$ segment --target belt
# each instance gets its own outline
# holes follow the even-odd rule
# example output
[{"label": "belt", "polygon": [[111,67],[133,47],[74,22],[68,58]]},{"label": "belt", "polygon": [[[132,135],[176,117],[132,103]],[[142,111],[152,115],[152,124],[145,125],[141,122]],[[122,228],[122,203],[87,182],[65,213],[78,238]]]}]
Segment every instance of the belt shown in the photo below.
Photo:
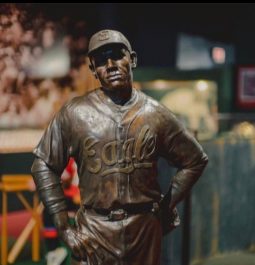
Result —
[{"label": "belt", "polygon": [[157,202],[146,202],[148,203],[129,204],[121,206],[121,208],[113,209],[95,208],[89,205],[83,205],[83,209],[93,210],[98,214],[100,215],[107,216],[109,221],[117,221],[125,219],[130,215],[141,214],[139,213],[157,212],[159,209],[159,203]]}]

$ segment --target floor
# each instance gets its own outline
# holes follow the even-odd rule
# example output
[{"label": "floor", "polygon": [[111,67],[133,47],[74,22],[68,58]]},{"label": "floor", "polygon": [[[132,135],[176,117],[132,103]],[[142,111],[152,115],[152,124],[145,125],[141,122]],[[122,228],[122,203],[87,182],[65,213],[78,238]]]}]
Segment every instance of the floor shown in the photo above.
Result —
[{"label": "floor", "polygon": [[202,265],[255,265],[255,253],[251,253],[247,252],[248,253],[242,252],[238,252],[240,253],[233,253],[225,254],[213,257],[214,258],[210,258],[201,264]]},{"label": "floor", "polygon": [[[238,253],[230,253],[213,257],[206,260],[202,262],[196,263],[197,264],[192,263],[192,265],[255,265],[255,253],[249,253],[242,252]],[[38,262],[38,263],[26,261],[26,262],[15,263],[15,265],[46,265],[45,261]]]}]

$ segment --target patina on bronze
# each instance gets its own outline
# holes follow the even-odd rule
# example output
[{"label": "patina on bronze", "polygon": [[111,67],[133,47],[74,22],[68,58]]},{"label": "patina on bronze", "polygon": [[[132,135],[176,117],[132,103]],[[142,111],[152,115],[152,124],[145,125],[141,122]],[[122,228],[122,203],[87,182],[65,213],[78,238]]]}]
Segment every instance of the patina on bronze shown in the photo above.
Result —
[{"label": "patina on bronze", "polygon": [[[160,265],[160,249],[162,236],[170,231],[179,224],[179,218],[175,207],[186,195],[201,175],[208,161],[207,157],[200,145],[167,108],[163,106],[140,91],[133,88],[132,68],[136,67],[136,56],[126,38],[120,32],[108,30],[98,32],[92,37],[89,45],[91,69],[95,75],[100,81],[102,86],[87,95],[75,98],[65,105],[54,117],[37,147],[34,151],[36,157],[32,168],[32,172],[38,190],[44,204],[52,215],[60,236],[78,259],[87,260],[90,265],[101,264],[108,265]],[[76,227],[69,225],[65,200],[60,182],[60,176],[68,161],[69,157],[74,157],[78,167],[79,185],[81,196],[81,206],[76,216]],[[161,192],[157,179],[157,159],[162,156],[178,169],[176,175],[172,177],[167,194],[162,198]]]}]

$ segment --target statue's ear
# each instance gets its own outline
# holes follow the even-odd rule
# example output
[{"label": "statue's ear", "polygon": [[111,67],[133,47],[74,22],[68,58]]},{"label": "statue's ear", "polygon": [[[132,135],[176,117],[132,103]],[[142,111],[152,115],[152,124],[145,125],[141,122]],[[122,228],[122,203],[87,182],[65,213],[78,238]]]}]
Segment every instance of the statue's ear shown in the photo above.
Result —
[{"label": "statue's ear", "polygon": [[91,63],[90,62],[89,67],[92,73],[95,77],[97,80],[98,78],[98,76],[95,69],[94,65]]},{"label": "statue's ear", "polygon": [[137,64],[137,56],[136,52],[132,51],[131,54],[131,66],[132,68],[136,68]]}]

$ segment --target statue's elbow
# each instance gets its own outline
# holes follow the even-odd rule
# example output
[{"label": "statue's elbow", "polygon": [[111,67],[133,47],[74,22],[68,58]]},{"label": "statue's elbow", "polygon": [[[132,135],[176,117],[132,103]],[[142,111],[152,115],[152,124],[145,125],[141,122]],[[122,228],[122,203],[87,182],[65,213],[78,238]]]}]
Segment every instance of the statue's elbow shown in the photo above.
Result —
[{"label": "statue's elbow", "polygon": [[44,171],[48,171],[49,169],[49,168],[45,162],[41,159],[37,157],[36,157],[33,162],[31,169],[31,172],[32,176],[36,176],[38,172],[39,173],[44,172]]}]

